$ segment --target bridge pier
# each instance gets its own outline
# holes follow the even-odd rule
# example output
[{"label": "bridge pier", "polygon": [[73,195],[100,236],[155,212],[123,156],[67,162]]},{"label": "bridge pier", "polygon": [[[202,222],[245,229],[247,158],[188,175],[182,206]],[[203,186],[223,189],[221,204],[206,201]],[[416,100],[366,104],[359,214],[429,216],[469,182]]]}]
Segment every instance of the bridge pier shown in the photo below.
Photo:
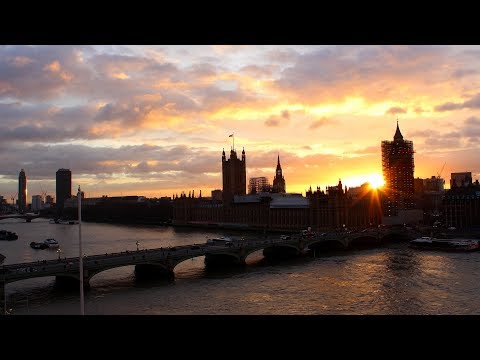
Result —
[{"label": "bridge pier", "polygon": [[268,247],[263,250],[263,253],[264,257],[268,258],[283,259],[298,256],[300,253],[299,249],[293,247],[281,246],[271,246],[273,247]]},{"label": "bridge pier", "polygon": [[172,268],[161,265],[151,264],[136,264],[135,267],[135,276],[139,279],[148,279],[165,278],[169,279],[174,278],[174,274],[173,267]]},{"label": "bridge pier", "polygon": [[6,307],[5,300],[5,284],[4,282],[0,282],[0,308],[1,312],[0,315],[4,315],[5,313],[5,305]]},{"label": "bridge pier", "polygon": [[[74,288],[79,287],[80,280],[78,276],[64,275],[56,275],[55,286],[57,286],[61,288]],[[83,285],[84,289],[88,289],[90,288],[90,284],[89,282],[90,278],[87,272],[86,277],[84,273]]]},{"label": "bridge pier", "polygon": [[237,256],[230,255],[226,254],[207,254],[205,255],[205,259],[204,261],[207,266],[214,266],[212,267],[221,266],[242,266],[246,264],[245,258],[246,257],[241,255]]}]

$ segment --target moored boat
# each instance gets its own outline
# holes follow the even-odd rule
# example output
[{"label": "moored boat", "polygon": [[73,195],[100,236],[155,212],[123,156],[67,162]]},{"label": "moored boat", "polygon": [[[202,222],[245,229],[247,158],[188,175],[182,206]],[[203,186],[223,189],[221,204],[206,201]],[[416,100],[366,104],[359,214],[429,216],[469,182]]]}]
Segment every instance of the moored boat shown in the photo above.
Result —
[{"label": "moored boat", "polygon": [[59,247],[59,243],[54,239],[53,238],[49,238],[45,240],[44,239],[44,244],[46,245],[50,248],[57,248]]},{"label": "moored boat", "polygon": [[480,245],[478,240],[468,239],[438,239],[431,237],[423,237],[410,241],[409,247],[416,249],[439,250],[445,251],[460,252],[465,252],[476,251],[480,249]]},{"label": "moored boat", "polygon": [[16,240],[18,239],[18,235],[14,232],[12,232],[4,230],[0,230],[0,240],[8,240],[6,241]]},{"label": "moored boat", "polygon": [[45,249],[49,247],[47,244],[43,243],[35,242],[31,242],[30,245],[33,249]]}]

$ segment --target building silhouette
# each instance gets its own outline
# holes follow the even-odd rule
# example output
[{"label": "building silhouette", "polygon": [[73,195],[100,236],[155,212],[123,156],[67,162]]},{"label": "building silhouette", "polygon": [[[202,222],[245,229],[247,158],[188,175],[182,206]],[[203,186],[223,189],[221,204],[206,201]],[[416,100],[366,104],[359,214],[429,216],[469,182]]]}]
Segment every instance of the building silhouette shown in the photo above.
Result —
[{"label": "building silhouette", "polygon": [[24,169],[21,169],[19,175],[18,202],[18,208],[20,213],[24,213],[26,210],[27,187],[27,180],[26,175]]},{"label": "building silhouette", "polygon": [[228,206],[232,203],[234,195],[246,195],[246,161],[245,152],[243,148],[241,160],[238,158],[236,151],[232,148],[230,152],[230,159],[226,159],[225,151],[222,152],[222,167],[223,187],[222,198],[224,206]]},{"label": "building silhouette", "polygon": [[385,182],[385,188],[387,197],[384,209],[384,216],[398,216],[398,210],[409,210],[414,208],[414,157],[413,142],[404,139],[400,131],[397,120],[397,126],[393,141],[382,141],[381,145],[382,155],[382,165],[383,175]]},{"label": "building silhouette", "polygon": [[279,155],[278,156],[278,160],[276,170],[276,174],[273,180],[273,182],[272,191],[278,193],[285,193],[286,191],[285,180],[282,173],[282,169],[280,164]]},{"label": "building silhouette", "polygon": [[65,169],[61,168],[56,173],[56,195],[57,213],[59,216],[62,214],[65,200],[71,198],[71,172],[69,169]]},{"label": "building silhouette", "polygon": [[464,187],[472,184],[472,173],[470,172],[460,172],[458,173],[451,173],[450,187],[452,188],[457,187]]},{"label": "building silhouette", "polygon": [[270,189],[270,184],[268,183],[268,179],[265,177],[254,177],[249,179],[249,184],[248,188],[249,190],[249,194],[255,194],[261,192],[269,191]]},{"label": "building silhouette", "polygon": [[31,208],[32,206],[32,211],[36,212],[42,209],[44,203],[43,200],[42,195],[33,195],[32,198],[32,203]]}]

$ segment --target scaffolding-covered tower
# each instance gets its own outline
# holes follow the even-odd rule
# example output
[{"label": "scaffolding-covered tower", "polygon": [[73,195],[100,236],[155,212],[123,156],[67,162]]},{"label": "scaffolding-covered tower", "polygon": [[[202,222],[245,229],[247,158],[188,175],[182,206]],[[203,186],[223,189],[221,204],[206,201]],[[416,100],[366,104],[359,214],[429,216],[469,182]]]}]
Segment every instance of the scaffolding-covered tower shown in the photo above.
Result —
[{"label": "scaffolding-covered tower", "polygon": [[384,216],[397,216],[398,210],[403,209],[407,210],[415,208],[413,199],[414,193],[414,153],[412,141],[404,140],[399,128],[397,120],[397,128],[394,137],[394,141],[382,141],[381,145],[382,153],[382,167],[387,199],[384,208]]}]

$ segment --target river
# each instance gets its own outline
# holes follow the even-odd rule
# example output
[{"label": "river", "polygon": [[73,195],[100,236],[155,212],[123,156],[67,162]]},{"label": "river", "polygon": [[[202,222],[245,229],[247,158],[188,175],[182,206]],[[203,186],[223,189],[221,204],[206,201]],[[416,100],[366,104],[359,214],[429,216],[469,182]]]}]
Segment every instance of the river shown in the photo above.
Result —
[{"label": "river", "polygon": [[[275,315],[288,314],[318,315],[323,314],[394,314],[480,314],[480,252],[468,253],[450,253],[409,249],[406,243],[391,243],[374,249],[333,251],[275,262],[265,261],[261,250],[249,256],[245,267],[212,271],[205,269],[203,256],[186,261],[175,267],[175,280],[136,280],[133,266],[112,269],[95,275],[90,281],[91,287],[85,293],[85,313],[91,315],[110,314],[114,315],[221,314]],[[239,236],[244,234],[194,229],[148,226],[134,226],[88,223],[82,224],[82,243],[85,256],[136,249],[138,240],[140,249],[206,242],[206,237],[216,235]],[[29,223],[17,219],[0,221],[0,229],[17,232],[19,238],[15,241],[0,241],[0,253],[6,256],[4,264],[78,256],[78,225],[49,224],[48,220],[38,218]],[[12,309],[12,314],[70,314],[79,314],[79,290],[57,288],[54,277],[43,277],[6,284],[7,308]],[[59,241],[61,251],[32,249],[29,245],[31,241],[42,241],[50,236]]]}]

